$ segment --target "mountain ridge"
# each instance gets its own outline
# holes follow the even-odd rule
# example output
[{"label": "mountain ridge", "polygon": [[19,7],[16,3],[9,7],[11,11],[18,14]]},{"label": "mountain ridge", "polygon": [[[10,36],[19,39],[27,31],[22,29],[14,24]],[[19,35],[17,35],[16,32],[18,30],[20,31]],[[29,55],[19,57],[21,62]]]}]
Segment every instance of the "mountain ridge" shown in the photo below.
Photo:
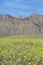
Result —
[{"label": "mountain ridge", "polygon": [[43,16],[41,15],[35,14],[33,14],[29,16],[24,18],[21,16],[16,16],[14,17],[10,15],[0,15],[0,36],[10,36],[15,35],[28,34],[43,34]]}]

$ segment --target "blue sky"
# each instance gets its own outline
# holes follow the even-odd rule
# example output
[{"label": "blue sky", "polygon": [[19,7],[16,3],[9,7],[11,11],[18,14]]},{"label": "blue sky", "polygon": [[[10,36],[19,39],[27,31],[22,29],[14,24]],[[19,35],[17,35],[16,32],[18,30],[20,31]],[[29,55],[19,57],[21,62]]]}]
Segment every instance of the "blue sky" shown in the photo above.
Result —
[{"label": "blue sky", "polygon": [[24,17],[28,16],[32,14],[38,14],[43,15],[43,0],[0,0],[0,14],[8,14],[14,16],[19,16],[20,15]]}]

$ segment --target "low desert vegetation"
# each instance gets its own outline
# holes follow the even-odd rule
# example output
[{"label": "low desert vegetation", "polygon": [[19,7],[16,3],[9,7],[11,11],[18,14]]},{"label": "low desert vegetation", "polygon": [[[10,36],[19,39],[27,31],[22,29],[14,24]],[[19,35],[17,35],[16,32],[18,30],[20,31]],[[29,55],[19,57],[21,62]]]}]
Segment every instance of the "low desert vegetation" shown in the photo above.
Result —
[{"label": "low desert vegetation", "polygon": [[27,37],[23,36],[25,37],[10,37],[4,38],[0,38],[0,65],[43,65],[43,38],[35,38]]}]

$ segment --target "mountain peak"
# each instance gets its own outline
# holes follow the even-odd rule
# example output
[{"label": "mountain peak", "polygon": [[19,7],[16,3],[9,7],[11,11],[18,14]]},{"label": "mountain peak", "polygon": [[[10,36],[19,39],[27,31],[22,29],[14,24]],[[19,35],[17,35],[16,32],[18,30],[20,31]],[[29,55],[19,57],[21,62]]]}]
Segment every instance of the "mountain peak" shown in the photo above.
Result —
[{"label": "mountain peak", "polygon": [[37,16],[41,16],[37,14],[33,14],[31,15],[32,17]]},{"label": "mountain peak", "polygon": [[18,18],[18,19],[23,17],[20,15],[15,17]]}]

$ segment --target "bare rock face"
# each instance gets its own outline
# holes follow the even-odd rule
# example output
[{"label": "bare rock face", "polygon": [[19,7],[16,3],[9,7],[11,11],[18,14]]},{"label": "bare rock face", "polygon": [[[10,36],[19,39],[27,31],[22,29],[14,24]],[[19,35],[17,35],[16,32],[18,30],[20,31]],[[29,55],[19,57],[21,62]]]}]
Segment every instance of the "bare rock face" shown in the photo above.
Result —
[{"label": "bare rock face", "polygon": [[24,18],[20,17],[16,16],[18,17],[13,17],[9,15],[0,15],[0,36],[8,36],[12,35],[10,36],[14,35],[25,34],[43,34],[43,16],[35,14],[32,14],[31,16]]}]

